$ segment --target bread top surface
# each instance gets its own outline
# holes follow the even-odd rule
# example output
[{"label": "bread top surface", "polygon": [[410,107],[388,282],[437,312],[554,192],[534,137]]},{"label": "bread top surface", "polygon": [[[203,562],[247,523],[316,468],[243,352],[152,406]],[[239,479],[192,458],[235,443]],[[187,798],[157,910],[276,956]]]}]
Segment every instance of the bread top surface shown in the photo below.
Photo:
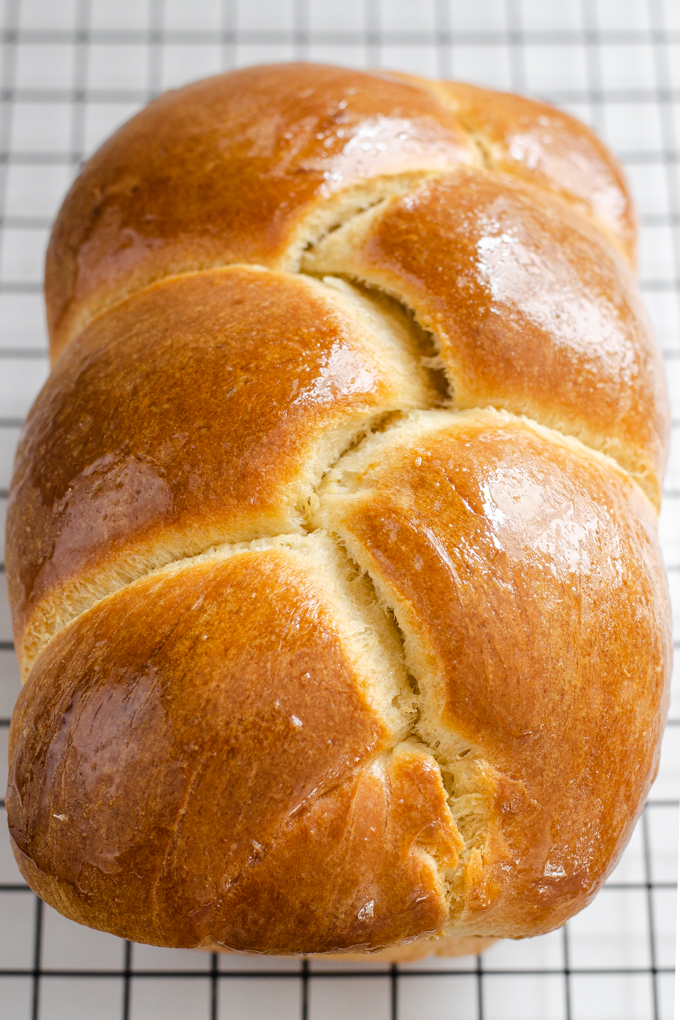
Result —
[{"label": "bread top surface", "polygon": [[[669,608],[652,507],[663,467],[668,416],[653,345],[627,268],[626,216],[607,218],[600,198],[616,162],[571,120],[581,166],[592,165],[593,194],[574,171],[570,145],[536,133],[543,107],[517,98],[476,122],[474,91],[308,64],[237,71],[164,96],[118,132],[88,164],[64,203],[48,253],[47,293],[57,362],[22,435],[9,507],[8,573],[17,642],[30,673],[11,731],[9,815],[19,865],[33,888],[76,921],[162,945],[216,945],[265,953],[375,950],[427,936],[521,937],[559,926],[594,896],[626,842],[655,772],[670,668]],[[353,283],[322,276],[349,240],[354,251],[335,269]],[[524,118],[536,152],[518,142]]]},{"label": "bread top surface", "polygon": [[[634,227],[629,194],[616,161],[585,126],[553,109],[550,126],[542,126],[548,107],[505,94],[462,87],[460,94],[423,79],[308,64],[293,64],[248,68],[211,78],[163,95],[116,132],[88,162],[69,193],[56,223],[47,254],[46,295],[53,357],[95,316],[128,294],[167,274],[236,262],[258,263],[274,268],[295,269],[304,246],[355,209],[366,207],[423,175],[440,173],[459,165],[495,165],[567,198],[602,223],[627,257],[632,258]],[[483,124],[473,113],[490,108]]]}]

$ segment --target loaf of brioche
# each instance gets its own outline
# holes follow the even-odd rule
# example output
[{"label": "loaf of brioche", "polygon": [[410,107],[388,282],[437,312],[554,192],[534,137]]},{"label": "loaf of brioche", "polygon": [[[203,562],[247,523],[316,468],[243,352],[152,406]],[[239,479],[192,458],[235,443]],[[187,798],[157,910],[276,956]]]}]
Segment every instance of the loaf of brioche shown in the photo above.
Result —
[{"label": "loaf of brioche", "polygon": [[668,596],[655,526],[670,427],[662,366],[635,283],[635,220],[619,165],[588,128],[544,104],[467,85],[304,64],[240,69],[161,96],[126,124],[84,165],[57,218],[47,256],[46,293],[54,366],[21,435],[10,499],[7,564],[17,648],[26,678],[10,733],[9,823],[18,866],[36,893],[73,920],[143,943],[281,954],[378,953],[383,960],[479,949],[492,937],[527,937],[559,927],[593,898],[625,847],[657,769],[671,656]]}]

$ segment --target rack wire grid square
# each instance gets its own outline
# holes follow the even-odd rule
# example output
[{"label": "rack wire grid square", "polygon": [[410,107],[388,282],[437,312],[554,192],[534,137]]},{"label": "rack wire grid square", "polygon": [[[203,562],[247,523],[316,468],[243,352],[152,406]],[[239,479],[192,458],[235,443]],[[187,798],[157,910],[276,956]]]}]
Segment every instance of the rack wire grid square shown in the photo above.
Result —
[{"label": "rack wire grid square", "polygon": [[[641,218],[641,287],[663,351],[674,410],[672,447],[660,530],[674,605],[675,649],[680,637],[680,8],[678,0],[240,0],[7,0],[1,13],[0,152],[0,509],[4,518],[14,450],[23,418],[48,373],[41,290],[43,257],[51,222],[79,165],[114,128],[160,91],[223,69],[255,63],[303,59],[360,67],[392,67],[430,76],[453,77],[542,97],[591,124],[617,153],[631,180]],[[680,670],[675,669],[671,710],[659,774],[641,820],[622,859],[594,903],[558,932],[526,941],[502,941],[478,958],[434,959],[394,966],[235,956],[133,945],[73,924],[36,899],[23,882],[11,855],[4,822],[0,831],[0,1019],[5,1020],[184,1020],[275,1017],[284,1020],[398,1020],[669,1020],[673,1013],[680,735]],[[10,714],[19,686],[4,583],[0,613],[0,744],[6,745]]]}]

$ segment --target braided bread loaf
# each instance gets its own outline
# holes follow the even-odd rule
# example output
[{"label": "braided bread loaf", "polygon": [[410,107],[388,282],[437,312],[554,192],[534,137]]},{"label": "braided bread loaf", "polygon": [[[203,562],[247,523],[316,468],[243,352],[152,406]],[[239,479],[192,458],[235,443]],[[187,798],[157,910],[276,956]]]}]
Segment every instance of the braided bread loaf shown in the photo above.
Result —
[{"label": "braided bread loaf", "polygon": [[29,417],[18,452],[8,522],[8,572],[18,651],[27,677],[11,728],[8,812],[16,858],[31,888],[68,917],[140,942],[273,953],[469,951],[487,937],[521,937],[554,929],[590,901],[621,854],[653,781],[666,706],[671,644],[667,593],[655,522],[669,433],[662,367],[634,282],[635,228],[628,192],[617,164],[587,128],[543,104],[463,85],[301,64],[245,69],[166,93],[121,128],[86,164],[61,209],[48,251],[46,289],[55,366]]}]

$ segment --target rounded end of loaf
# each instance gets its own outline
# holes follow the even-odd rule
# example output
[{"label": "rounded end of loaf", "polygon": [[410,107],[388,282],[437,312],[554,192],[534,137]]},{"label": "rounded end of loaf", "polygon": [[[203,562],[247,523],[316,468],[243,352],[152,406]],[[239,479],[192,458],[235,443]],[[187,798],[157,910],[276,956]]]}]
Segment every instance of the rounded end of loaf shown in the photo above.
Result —
[{"label": "rounded end of loaf", "polygon": [[409,189],[416,180],[463,165],[482,166],[508,172],[538,189],[553,192],[602,226],[633,263],[636,231],[627,184],[614,158],[586,126],[546,105],[492,90],[383,72],[372,73],[306,63],[267,65],[234,71],[167,92],[126,123],[90,158],[74,183],[57,218],[47,252],[45,290],[53,360],[90,320],[135,290],[169,274],[240,262],[294,270],[304,249],[354,212]]}]

